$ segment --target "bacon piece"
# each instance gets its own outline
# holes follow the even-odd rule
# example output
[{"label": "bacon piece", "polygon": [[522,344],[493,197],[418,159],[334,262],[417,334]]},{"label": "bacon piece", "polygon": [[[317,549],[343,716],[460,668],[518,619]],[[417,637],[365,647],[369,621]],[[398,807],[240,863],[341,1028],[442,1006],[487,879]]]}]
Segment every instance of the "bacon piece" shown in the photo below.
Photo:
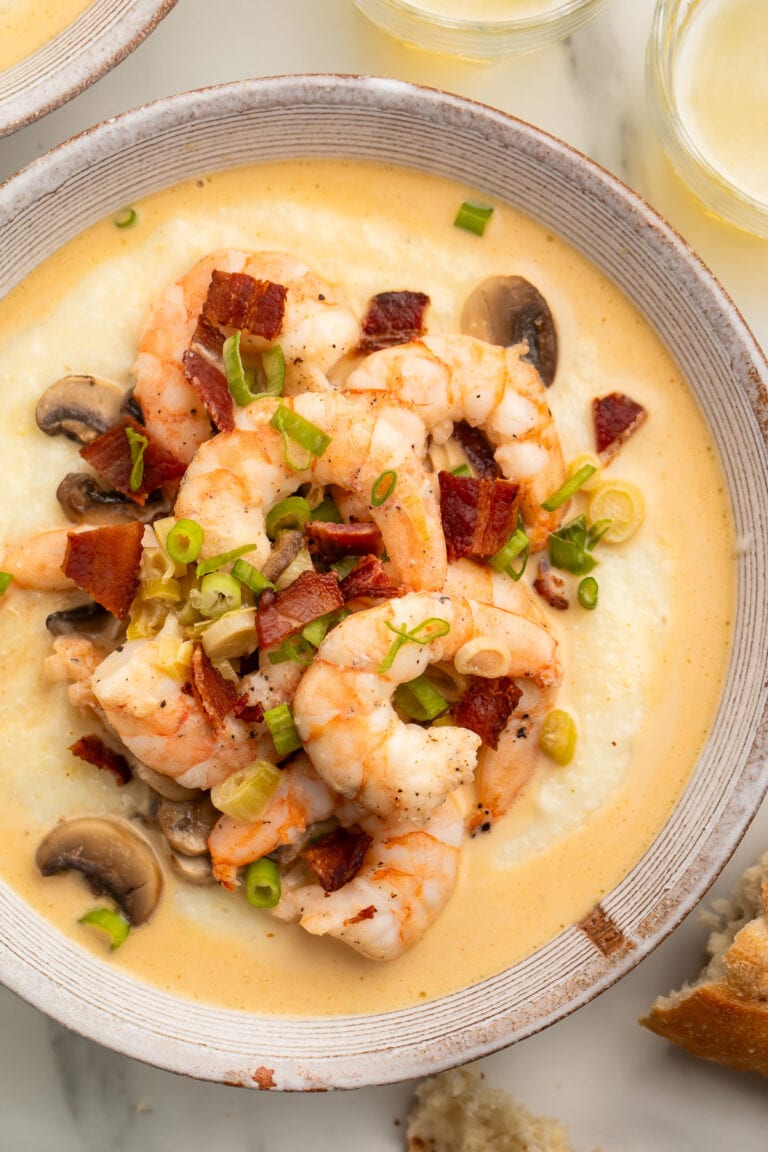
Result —
[{"label": "bacon piece", "polygon": [[533,584],[534,590],[552,607],[558,610],[565,610],[569,608],[569,602],[565,594],[566,584],[565,579],[554,571],[546,560],[542,560],[539,565],[538,574]]},{"label": "bacon piece", "polygon": [[257,615],[258,648],[266,648],[281,643],[290,636],[299,632],[310,622],[343,606],[344,602],[335,573],[321,573],[306,571],[286,588],[277,593],[267,590],[261,595]]},{"label": "bacon piece", "polygon": [[593,419],[597,452],[603,464],[607,464],[616,454],[627,439],[634,434],[647,418],[648,412],[644,407],[625,394],[616,392],[593,399]]},{"label": "bacon piece", "polygon": [[516,529],[518,514],[518,485],[506,480],[477,479],[470,477],[460,477],[441,470],[439,474],[442,525],[446,541],[449,563],[464,557],[482,558],[492,555],[501,549]]},{"label": "bacon piece", "polygon": [[487,479],[501,478],[502,472],[496,461],[493,448],[485,434],[480,428],[474,427],[463,420],[454,424],[452,434],[455,439],[460,443],[474,471],[480,478]]},{"label": "bacon piece", "polygon": [[95,767],[109,771],[115,776],[118,786],[122,786],[130,781],[132,777],[132,773],[128,763],[124,757],[114,752],[105,745],[98,735],[90,734],[82,737],[69,747],[69,751],[74,755]]},{"label": "bacon piece", "polygon": [[321,521],[310,521],[304,527],[304,532],[309,538],[311,551],[327,560],[349,555],[381,554],[384,549],[382,537],[378,527],[372,522],[345,524],[339,524]]},{"label": "bacon piece", "polygon": [[356,877],[368,849],[373,839],[357,825],[353,825],[348,828],[337,828],[315,843],[303,849],[299,854],[309,865],[325,892],[334,892]]},{"label": "bacon piece", "polygon": [[[168,482],[178,479],[186,471],[187,466],[155,442],[144,426],[127,416],[94,440],[80,449],[80,456],[114,489],[141,506],[145,504],[147,495]],[[135,491],[130,488],[130,478],[132,469],[131,446],[125,431],[129,428],[148,441],[143,454],[143,472],[141,482]]]},{"label": "bacon piece", "polygon": [[390,599],[404,594],[404,586],[395,584],[385,570],[379,556],[369,555],[362,558],[360,562],[340,583],[339,587],[345,602],[360,597],[378,599]]},{"label": "bacon piece", "polygon": [[430,302],[429,296],[420,292],[402,290],[382,292],[370,299],[362,324],[362,335],[358,350],[362,353],[368,353],[384,348],[407,343],[420,337],[425,331],[424,314]]},{"label": "bacon piece", "polygon": [[263,722],[264,716],[264,706],[259,702],[250,704],[247,692],[238,697],[233,706],[232,710],[234,715],[246,723],[259,723]]},{"label": "bacon piece", "polygon": [[252,335],[272,340],[279,334],[282,328],[287,290],[285,286],[269,281],[260,281],[244,273],[231,273],[214,270],[202,312],[206,320],[218,326],[242,330]]},{"label": "bacon piece", "polygon": [[119,619],[126,619],[138,587],[144,525],[138,521],[104,526],[85,532],[68,534],[66,551],[62,571],[93,599]]},{"label": "bacon piece", "polygon": [[199,396],[205,410],[214,425],[220,431],[229,432],[235,429],[233,400],[228,388],[225,375],[221,370],[193,348],[188,348],[183,354],[182,361],[185,378]]},{"label": "bacon piece", "polygon": [[522,696],[522,690],[508,677],[489,679],[473,677],[468,689],[459,701],[451,708],[451,714],[459,726],[469,729],[479,735],[483,743],[493,749],[497,749],[500,736],[506,727],[510,716]]},{"label": "bacon piece", "polygon": [[213,665],[205,653],[201,645],[194,645],[191,668],[192,684],[195,695],[203,710],[215,729],[223,728],[227,715],[233,711],[238,698],[238,693],[234,683],[224,678]]}]

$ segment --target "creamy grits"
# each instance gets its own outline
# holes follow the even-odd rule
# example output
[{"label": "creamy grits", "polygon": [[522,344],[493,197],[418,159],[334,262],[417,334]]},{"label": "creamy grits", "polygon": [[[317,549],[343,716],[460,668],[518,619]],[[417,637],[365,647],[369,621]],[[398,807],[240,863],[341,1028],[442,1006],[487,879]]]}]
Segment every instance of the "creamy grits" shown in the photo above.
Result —
[{"label": "creamy grits", "polygon": [[29,0],[0,0],[0,72],[17,64],[48,43],[58,35],[89,7],[91,0],[45,0],[41,3],[33,3]]},{"label": "creamy grits", "polygon": [[[578,752],[566,769],[545,762],[515,808],[488,833],[465,841],[457,888],[443,913],[414,947],[396,960],[376,964],[336,941],[311,936],[217,888],[198,889],[170,879],[154,918],[105,961],[177,995],[262,1014],[377,1013],[448,993],[506,969],[582,917],[627,874],[657,834],[680,796],[712,723],[728,659],[735,592],[734,543],[727,496],[715,446],[671,356],[623,295],[582,256],[545,228],[499,204],[482,239],[452,226],[457,207],[474,190],[414,172],[344,161],[306,161],[230,171],[191,182],[138,203],[136,225],[122,230],[106,219],[61,249],[0,304],[0,381],[5,406],[0,442],[4,464],[0,543],[64,522],[54,494],[59,478],[79,465],[75,444],[42,436],[33,421],[36,399],[51,382],[68,373],[88,372],[129,386],[137,336],[150,303],[198,258],[220,247],[275,248],[294,253],[344,290],[359,315],[374,292],[407,287],[430,295],[429,330],[457,332],[463,300],[488,275],[518,273],[533,282],[548,301],[560,334],[558,377],[548,393],[567,459],[592,448],[591,398],[623,390],[647,408],[650,417],[605,471],[639,485],[648,508],[643,526],[627,544],[599,548],[600,606],[548,614],[560,642],[566,677],[557,702],[577,717]],[[103,941],[75,922],[95,902],[76,874],[42,880],[33,863],[38,841],[61,816],[94,813],[132,814],[137,784],[118,789],[110,776],[70,756],[67,746],[95,726],[68,705],[65,684],[46,681],[41,666],[51,647],[44,616],[74,598],[25,592],[11,587],[0,604],[0,775],[4,799],[0,816],[0,874],[27,902],[85,948],[106,957]]]}]

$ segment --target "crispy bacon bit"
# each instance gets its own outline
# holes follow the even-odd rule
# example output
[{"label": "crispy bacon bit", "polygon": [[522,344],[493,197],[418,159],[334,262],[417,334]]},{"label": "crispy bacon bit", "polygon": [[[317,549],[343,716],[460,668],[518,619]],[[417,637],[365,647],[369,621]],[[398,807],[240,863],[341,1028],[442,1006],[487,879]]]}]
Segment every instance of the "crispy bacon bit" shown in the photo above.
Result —
[{"label": "crispy bacon bit", "polygon": [[125,758],[109,749],[96,733],[81,737],[68,750],[74,755],[95,767],[109,771],[114,775],[118,785],[122,786],[130,781],[132,777],[132,772]]},{"label": "crispy bacon bit", "polygon": [[501,549],[515,530],[518,516],[518,485],[506,480],[477,479],[470,477],[460,477],[441,470],[439,474],[442,525],[446,541],[449,563],[464,557],[482,558],[492,555]]},{"label": "crispy bacon bit", "polygon": [[185,378],[198,395],[208,416],[219,431],[230,432],[235,428],[233,399],[229,391],[224,373],[215,365],[193,348],[189,348],[183,354],[182,361]]},{"label": "crispy bacon bit", "polygon": [[593,418],[597,452],[603,464],[607,464],[616,454],[625,441],[636,432],[648,416],[647,409],[623,393],[615,392],[593,400]]},{"label": "crispy bacon bit", "polygon": [[290,636],[295,634],[312,621],[343,606],[344,602],[335,573],[320,573],[306,571],[287,587],[276,594],[268,590],[263,593],[259,602],[257,617],[258,647],[265,648],[281,643]]},{"label": "crispy bacon bit", "polygon": [[[145,428],[130,417],[126,416],[97,438],[80,449],[80,456],[113,488],[139,505],[144,505],[148,494],[170,481],[178,479],[185,472],[187,466],[155,442]],[[148,440],[143,456],[143,472],[140,486],[134,491],[129,487],[132,468],[131,448],[126,432],[127,427]]]},{"label": "crispy bacon bit", "polygon": [[195,645],[193,652],[191,665],[192,685],[197,699],[214,728],[221,729],[228,714],[233,711],[238,698],[238,693],[234,684],[223,677],[213,665],[205,653],[201,645]]},{"label": "crispy bacon bit", "polygon": [[243,330],[252,335],[272,340],[280,333],[282,327],[287,291],[285,286],[268,281],[261,281],[243,273],[231,273],[214,270],[203,309],[205,319],[218,326]]},{"label": "crispy bacon bit", "polygon": [[381,554],[384,549],[382,537],[378,527],[372,522],[345,524],[339,524],[320,521],[310,521],[305,525],[304,530],[310,541],[310,551],[326,559],[335,559],[348,555]]},{"label": "crispy bacon bit", "polygon": [[119,619],[126,619],[138,587],[144,525],[138,521],[115,525],[110,525],[79,533],[70,532],[62,571],[93,599]]},{"label": "crispy bacon bit", "polygon": [[539,565],[538,574],[533,586],[539,595],[552,607],[559,610],[566,610],[569,606],[569,602],[565,594],[566,588],[565,580],[551,568],[547,560],[542,560]]},{"label": "crispy bacon bit", "polygon": [[264,716],[264,707],[259,701],[251,705],[247,692],[238,697],[233,706],[232,710],[234,715],[246,723],[259,723],[263,722]]},{"label": "crispy bacon bit", "polygon": [[348,828],[337,828],[315,843],[303,849],[299,855],[307,861],[325,892],[334,892],[356,877],[368,849],[373,839],[357,825],[353,825]]},{"label": "crispy bacon bit", "polygon": [[403,290],[383,292],[371,298],[362,325],[362,335],[358,351],[365,354],[384,348],[407,343],[420,337],[425,331],[424,314],[430,302],[429,296],[420,292]]},{"label": "crispy bacon bit", "polygon": [[358,598],[389,599],[403,595],[405,590],[402,585],[395,584],[385,570],[379,556],[367,555],[360,562],[340,583],[339,587],[345,602]]},{"label": "crispy bacon bit", "polygon": [[355,915],[344,920],[344,925],[349,926],[372,919],[375,915],[377,910],[375,905],[369,905],[362,909]]},{"label": "crispy bacon bit", "polygon": [[451,708],[452,715],[458,725],[469,729],[479,735],[483,743],[493,749],[497,749],[500,736],[506,727],[510,716],[520,700],[522,692],[512,679],[505,677],[490,679],[474,677],[465,695]]},{"label": "crispy bacon bit", "polygon": [[482,429],[474,427],[463,420],[454,424],[452,435],[461,445],[476,475],[484,479],[493,479],[501,477],[501,470],[496,461],[493,448]]}]

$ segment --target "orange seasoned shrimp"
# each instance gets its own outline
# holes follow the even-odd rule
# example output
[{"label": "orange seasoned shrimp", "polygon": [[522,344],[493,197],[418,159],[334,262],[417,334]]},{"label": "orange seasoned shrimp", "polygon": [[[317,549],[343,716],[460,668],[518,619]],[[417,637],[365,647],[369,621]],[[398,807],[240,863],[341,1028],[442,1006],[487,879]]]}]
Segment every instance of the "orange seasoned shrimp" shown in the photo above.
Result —
[{"label": "orange seasoned shrimp", "polygon": [[526,347],[503,348],[468,336],[429,334],[419,341],[374,352],[350,373],[344,385],[344,392],[379,408],[408,409],[419,416],[436,443],[443,443],[450,438],[454,422],[463,421],[483,429],[495,450],[494,456],[505,477],[520,484],[522,513],[534,551],[544,547],[548,534],[559,525],[563,511],[547,512],[540,505],[565,482],[565,469],[558,434],[547,402],[545,389],[535,368],[522,359]]},{"label": "orange seasoned shrimp", "polygon": [[435,810],[425,824],[419,826],[403,821],[388,823],[370,816],[356,820],[372,838],[359,871],[354,878],[336,891],[327,893],[316,883],[307,883],[305,873],[299,867],[283,878],[281,899],[273,913],[283,920],[298,920],[301,927],[313,935],[332,935],[370,959],[392,960],[417,942],[445,907],[455,887],[463,830],[462,807],[457,797],[451,795]]},{"label": "orange seasoned shrimp", "polygon": [[357,342],[359,323],[348,304],[334,287],[293,256],[279,252],[249,253],[237,250],[226,250],[207,255],[167,290],[150,311],[140,338],[135,366],[136,384],[135,393],[144,413],[146,425],[155,440],[187,464],[199,445],[211,436],[210,422],[197,394],[185,378],[182,362],[183,351],[190,345],[214,270],[244,273],[256,279],[280,283],[288,289],[281,331],[273,342],[249,335],[243,342],[258,351],[279,343],[286,357],[286,374],[289,391],[294,376],[312,366],[324,373]]},{"label": "orange seasoned shrimp", "polygon": [[392,705],[396,687],[421,675],[429,664],[451,661],[459,672],[488,677],[529,677],[542,686],[556,683],[560,676],[556,642],[544,628],[525,617],[458,597],[426,592],[413,593],[349,616],[328,633],[300,684],[294,700],[294,718],[306,751],[317,770],[331,787],[381,817],[424,822],[452,790],[473,778],[481,738],[466,728],[450,726],[423,727],[402,721]]},{"label": "orange seasoned shrimp", "polygon": [[228,715],[220,729],[215,729],[185,681],[173,666],[180,658],[182,631],[174,616],[169,615],[162,629],[154,638],[127,641],[98,665],[91,679],[92,692],[106,722],[128,749],[147,766],[189,788],[210,788],[251,761],[273,755],[274,748],[267,730]]},{"label": "orange seasoned shrimp", "polygon": [[[238,411],[237,418],[242,426],[230,433],[222,433],[200,447],[187,471],[179,491],[174,514],[194,520],[204,528],[203,556],[217,555],[247,543],[256,545],[247,558],[260,569],[269,554],[270,543],[265,530],[265,515],[275,503],[306,482],[339,486],[352,492],[366,508],[368,517],[377,523],[398,578],[412,588],[440,588],[444,582],[446,567],[445,543],[432,478],[409,443],[404,443],[387,421],[334,393],[308,393],[291,399],[264,398]],[[271,425],[271,419],[282,404],[331,438],[321,455],[313,457]],[[388,471],[395,477],[390,496],[377,505],[373,498],[376,481]]]},{"label": "orange seasoned shrimp", "polygon": [[79,529],[69,528],[58,528],[32,535],[9,545],[2,558],[2,570],[11,574],[16,585],[22,588],[43,591],[57,592],[73,590],[76,586],[62,571],[67,545],[68,533]]}]

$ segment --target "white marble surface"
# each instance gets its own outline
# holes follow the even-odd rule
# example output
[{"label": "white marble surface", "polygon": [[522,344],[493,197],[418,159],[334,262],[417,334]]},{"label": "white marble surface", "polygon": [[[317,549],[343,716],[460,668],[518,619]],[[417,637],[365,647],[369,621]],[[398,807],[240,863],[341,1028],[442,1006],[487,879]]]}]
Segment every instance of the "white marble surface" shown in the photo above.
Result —
[{"label": "white marble surface", "polygon": [[[762,342],[768,346],[768,314],[764,308],[768,245],[707,217],[668,169],[651,134],[644,105],[643,58],[654,0],[609,0],[605,13],[567,42],[493,68],[439,59],[401,47],[366,22],[347,0],[217,0],[179,0],[177,7],[143,46],[101,82],[49,117],[0,143],[0,177],[4,178],[48,148],[93,123],[149,99],[229,79],[296,71],[335,71],[387,75],[444,88],[493,104],[559,135],[626,180],[675,225],[717,273]],[[413,1091],[410,1084],[331,1095],[280,1096],[194,1082],[129,1060],[70,1033],[5,991],[0,990],[0,1152],[261,1152],[265,1150],[331,1152],[390,1152],[403,1147],[402,1119]],[[765,1081],[694,1060],[641,1029],[634,1021],[653,997],[697,970],[706,933],[694,913],[648,960],[598,1000],[542,1034],[482,1062],[489,1080],[508,1088],[535,1109],[560,1117],[571,1127],[575,1148],[584,1152],[598,1145],[605,1152],[722,1152],[763,1152],[768,1126],[768,1088]],[[768,808],[764,806],[713,892],[725,892],[742,869],[768,846]]]}]

